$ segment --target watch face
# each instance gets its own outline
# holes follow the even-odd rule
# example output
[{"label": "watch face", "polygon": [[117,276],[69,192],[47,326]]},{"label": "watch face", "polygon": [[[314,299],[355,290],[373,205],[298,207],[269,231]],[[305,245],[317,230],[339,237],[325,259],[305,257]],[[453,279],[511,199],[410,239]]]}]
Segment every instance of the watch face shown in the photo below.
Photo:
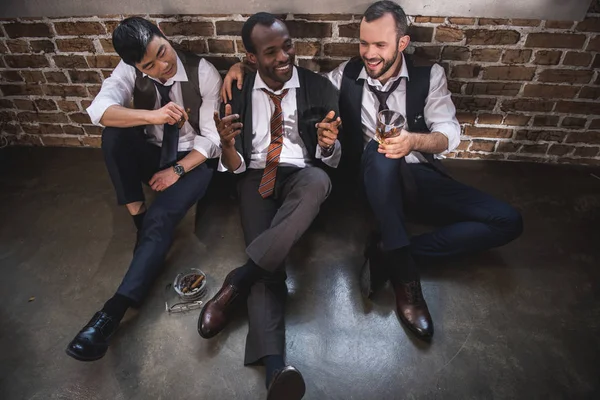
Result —
[{"label": "watch face", "polygon": [[181,165],[177,164],[174,167],[174,171],[180,176],[182,176],[184,173],[184,169]]}]

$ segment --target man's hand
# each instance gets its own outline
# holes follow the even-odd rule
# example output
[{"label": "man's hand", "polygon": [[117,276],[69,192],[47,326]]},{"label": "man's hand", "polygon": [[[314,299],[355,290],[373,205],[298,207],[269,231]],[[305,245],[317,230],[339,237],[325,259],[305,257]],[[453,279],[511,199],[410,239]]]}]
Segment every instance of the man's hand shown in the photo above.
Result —
[{"label": "man's hand", "polygon": [[235,122],[240,116],[236,114],[232,115],[231,105],[227,104],[225,107],[225,116],[222,120],[219,116],[218,112],[214,112],[214,120],[219,134],[221,139],[221,143],[223,147],[233,147],[235,144],[235,137],[241,133],[241,129],[244,125],[240,122]]},{"label": "man's hand", "polygon": [[150,125],[162,125],[167,124],[172,125],[176,124],[182,120],[188,120],[188,115],[184,109],[179,105],[173,102],[169,102],[168,104],[159,109],[151,111],[150,112],[148,120]]},{"label": "man's hand", "polygon": [[402,128],[401,135],[394,137],[385,139],[378,147],[378,152],[384,154],[388,158],[396,159],[404,157],[412,151],[414,147],[413,141],[412,134]]},{"label": "man's hand", "polygon": [[244,64],[241,62],[239,62],[230,67],[223,81],[221,89],[221,96],[224,103],[226,103],[232,99],[232,91],[233,81],[237,81],[237,87],[240,91],[242,89],[244,74]]},{"label": "man's hand", "polygon": [[168,168],[158,172],[150,179],[149,183],[152,190],[161,192],[165,190],[171,186],[181,178],[175,172],[172,167]]},{"label": "man's hand", "polygon": [[326,149],[330,149],[334,145],[338,135],[338,128],[341,123],[340,117],[334,120],[335,113],[332,109],[321,122],[316,124],[318,137],[318,143],[321,148]]}]

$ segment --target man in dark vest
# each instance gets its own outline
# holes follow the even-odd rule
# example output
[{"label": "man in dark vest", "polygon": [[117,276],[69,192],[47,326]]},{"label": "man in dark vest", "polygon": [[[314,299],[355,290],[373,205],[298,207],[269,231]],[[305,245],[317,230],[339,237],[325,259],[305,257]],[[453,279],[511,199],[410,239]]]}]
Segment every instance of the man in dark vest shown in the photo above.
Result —
[{"label": "man in dark vest", "polygon": [[[100,359],[107,351],[110,339],[128,308],[140,304],[160,270],[173,240],[174,229],[189,209],[203,197],[214,172],[206,165],[206,160],[220,156],[219,139],[213,119],[213,112],[218,108],[221,79],[215,68],[205,60],[191,53],[175,51],[157,26],[142,18],[132,17],[122,21],[113,33],[113,45],[122,60],[103,84],[100,92],[87,110],[93,123],[105,127],[102,134],[102,148],[107,168],[116,192],[118,204],[125,205],[132,217],[138,233],[132,261],[118,290],[79,332],[66,349],[67,354],[78,360],[89,361]],[[157,194],[151,205],[146,208],[142,183],[148,184]]]},{"label": "man in dark vest", "polygon": [[[341,65],[327,76],[340,88],[340,114],[345,123],[343,150],[349,164],[359,164],[361,180],[378,229],[367,248],[366,254],[368,261],[361,277],[363,291],[368,297],[385,281],[390,280],[395,293],[397,310],[400,320],[421,339],[429,339],[433,334],[433,323],[422,293],[418,265],[464,255],[503,245],[517,238],[522,232],[522,216],[511,206],[485,193],[456,181],[447,174],[440,160],[444,154],[454,150],[460,142],[460,128],[442,66],[437,64],[421,66],[411,57],[403,54],[410,41],[407,31],[407,18],[402,8],[393,1],[379,1],[370,6],[363,15],[360,26],[359,57]],[[378,143],[375,138],[378,111],[391,108],[405,116],[406,124],[399,135]],[[439,226],[436,231],[410,237],[405,228],[406,217]]]},{"label": "man in dark vest", "polygon": [[296,400],[304,396],[305,386],[301,373],[292,366],[286,366],[283,356],[285,344],[284,307],[287,291],[284,264],[289,251],[311,224],[331,190],[330,178],[323,168],[327,165],[336,167],[341,155],[337,134],[339,126],[337,89],[325,78],[294,65],[295,50],[286,25],[272,14],[259,13],[250,17],[242,27],[242,37],[248,58],[258,71],[249,74],[240,90],[234,90],[232,102],[226,105],[223,119],[214,116],[221,139],[222,153],[219,169],[239,174],[238,187],[241,217],[248,258],[246,264],[230,272],[219,291],[206,305],[199,316],[198,331],[203,338],[212,338],[226,327],[234,310],[246,302],[248,311],[249,325],[244,363],[266,365],[267,400]]},{"label": "man in dark vest", "polygon": [[[433,323],[422,293],[418,265],[464,255],[503,245],[517,238],[522,232],[521,214],[511,206],[485,193],[456,181],[448,175],[440,161],[444,154],[454,150],[460,142],[460,130],[443,69],[440,65],[419,66],[411,56],[403,54],[410,41],[407,31],[407,17],[399,5],[391,1],[380,1],[371,5],[364,14],[360,24],[359,57],[343,63],[326,76],[340,89],[340,114],[344,124],[341,135],[343,158],[340,169],[357,170],[378,230],[371,239],[365,252],[367,259],[361,275],[361,289],[369,297],[389,279],[395,292],[397,310],[400,320],[420,338],[429,339],[433,334]],[[378,112],[384,109],[396,110],[406,118],[406,124],[399,136],[387,139],[380,144],[375,139]],[[440,226],[432,232],[410,237],[405,228],[406,217]],[[222,93],[225,97],[233,79],[237,79],[239,86],[242,69],[238,65],[227,75]]]}]

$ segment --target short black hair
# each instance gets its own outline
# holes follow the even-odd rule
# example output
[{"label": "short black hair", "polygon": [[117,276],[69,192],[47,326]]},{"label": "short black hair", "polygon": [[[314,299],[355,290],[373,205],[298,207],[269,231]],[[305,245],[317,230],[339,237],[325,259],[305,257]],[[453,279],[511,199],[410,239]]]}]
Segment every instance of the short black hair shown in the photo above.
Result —
[{"label": "short black hair", "polygon": [[362,17],[368,22],[379,19],[389,12],[392,15],[396,23],[396,29],[398,38],[407,34],[408,26],[407,16],[401,6],[394,2],[389,0],[385,0],[381,1],[377,1],[367,8]]},{"label": "short black hair", "polygon": [[165,38],[163,34],[155,24],[141,17],[129,17],[120,22],[120,23],[114,31],[112,36],[114,48],[124,62],[129,65],[134,66],[142,60],[145,54],[148,44],[153,40],[154,36]]},{"label": "short black hair", "polygon": [[258,24],[263,26],[268,27],[272,26],[276,21],[282,21],[274,15],[270,13],[264,12],[260,12],[253,15],[247,19],[242,28],[242,38],[244,46],[247,52],[256,54],[256,48],[251,38],[251,34],[254,27]]}]

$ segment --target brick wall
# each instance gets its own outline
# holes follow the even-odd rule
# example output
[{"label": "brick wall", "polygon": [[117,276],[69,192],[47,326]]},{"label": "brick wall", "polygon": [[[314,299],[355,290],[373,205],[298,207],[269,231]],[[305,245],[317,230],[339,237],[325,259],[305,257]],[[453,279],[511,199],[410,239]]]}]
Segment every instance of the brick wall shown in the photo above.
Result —
[{"label": "brick wall", "polygon": [[[536,20],[412,16],[411,37],[417,54],[440,62],[446,69],[449,83],[463,128],[463,138],[459,149],[450,157],[555,162],[600,165],[600,8],[595,1],[584,21],[544,21]],[[108,76],[119,61],[111,44],[111,33],[123,15],[77,18],[29,18],[0,20],[0,129],[12,145],[99,146],[101,129],[91,125],[85,109],[99,90],[103,78]],[[298,64],[316,70],[329,70],[357,52],[358,23],[361,16],[336,14],[320,15],[297,15],[285,15],[291,33],[295,39]],[[199,15],[187,16],[149,15],[177,46],[204,55],[222,72],[244,55],[239,33],[246,15]]]}]

